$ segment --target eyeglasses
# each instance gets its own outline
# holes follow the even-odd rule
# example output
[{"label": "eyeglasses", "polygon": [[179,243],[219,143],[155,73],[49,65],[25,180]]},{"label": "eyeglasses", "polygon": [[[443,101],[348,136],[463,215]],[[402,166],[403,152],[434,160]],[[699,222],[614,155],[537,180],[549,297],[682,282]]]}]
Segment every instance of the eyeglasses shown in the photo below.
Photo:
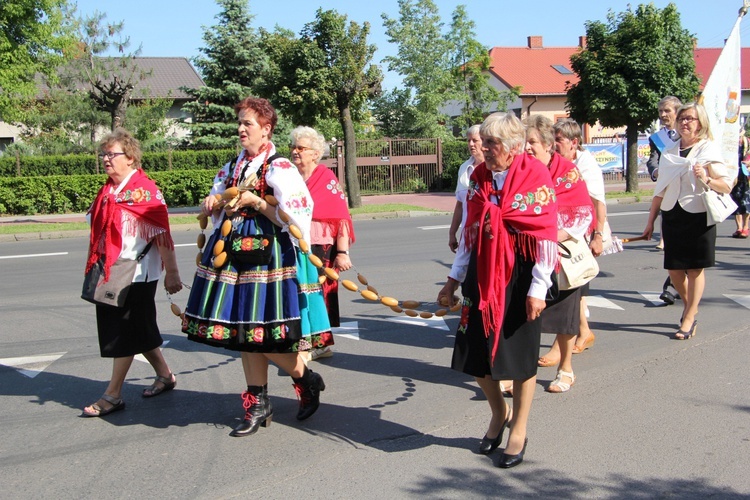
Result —
[{"label": "eyeglasses", "polygon": [[296,145],[290,145],[290,151],[295,152],[299,152],[299,153],[303,152],[307,150],[311,150],[314,148]]},{"label": "eyeglasses", "polygon": [[121,152],[110,152],[106,153],[101,153],[97,156],[102,159],[107,158],[111,161],[112,160],[116,157],[121,155],[125,155],[127,153]]},{"label": "eyeglasses", "polygon": [[686,116],[682,117],[679,117],[678,120],[679,122],[684,123],[690,123],[694,121],[698,120],[698,118],[690,116]]}]

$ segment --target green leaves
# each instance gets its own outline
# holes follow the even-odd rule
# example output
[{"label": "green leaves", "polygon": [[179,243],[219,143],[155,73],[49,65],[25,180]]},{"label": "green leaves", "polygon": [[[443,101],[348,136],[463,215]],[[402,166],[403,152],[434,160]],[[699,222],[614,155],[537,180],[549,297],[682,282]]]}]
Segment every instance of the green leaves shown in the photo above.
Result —
[{"label": "green leaves", "polygon": [[[567,106],[572,117],[581,123],[593,124],[597,122],[609,127],[628,126],[628,141],[635,140],[639,130],[645,130],[658,116],[657,106],[660,99],[668,95],[674,95],[685,101],[694,100],[699,82],[696,75],[693,54],[693,36],[681,27],[679,14],[675,5],[671,3],[661,11],[652,4],[644,5],[616,14],[610,10],[606,22],[590,21],[586,23],[587,48],[571,57],[571,67],[581,80],[568,87]],[[628,165],[635,165],[635,148],[628,147]],[[637,178],[632,167],[633,184],[637,190]]]}]

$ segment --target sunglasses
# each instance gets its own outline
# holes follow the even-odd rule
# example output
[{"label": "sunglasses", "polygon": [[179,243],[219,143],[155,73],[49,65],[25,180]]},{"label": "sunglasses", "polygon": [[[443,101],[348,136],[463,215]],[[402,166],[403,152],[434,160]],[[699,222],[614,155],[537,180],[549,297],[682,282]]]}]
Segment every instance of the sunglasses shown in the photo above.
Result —
[{"label": "sunglasses", "polygon": [[290,143],[290,151],[294,152],[298,152],[300,153],[308,150],[312,150],[314,148],[296,145],[291,145]]}]

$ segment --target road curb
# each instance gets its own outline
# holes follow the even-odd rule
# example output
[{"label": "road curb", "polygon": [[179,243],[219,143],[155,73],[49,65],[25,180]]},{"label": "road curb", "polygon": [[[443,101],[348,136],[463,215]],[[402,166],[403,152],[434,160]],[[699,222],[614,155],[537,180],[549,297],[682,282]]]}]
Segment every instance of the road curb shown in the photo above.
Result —
[{"label": "road curb", "polygon": [[[73,230],[69,231],[56,231],[10,234],[0,234],[0,242],[6,242],[25,241],[84,237],[89,235],[89,230]],[[356,214],[352,216],[352,220],[364,220],[387,219],[440,216],[451,215],[451,212],[436,210],[419,210],[417,211],[402,211],[382,212],[367,214]],[[644,196],[639,198],[633,197],[626,197],[605,200],[607,205],[631,204],[642,202],[650,203],[653,198],[652,196]],[[200,232],[197,223],[195,224],[175,224],[171,226],[172,232],[187,232],[191,231]],[[184,212],[179,215],[185,215]]]}]

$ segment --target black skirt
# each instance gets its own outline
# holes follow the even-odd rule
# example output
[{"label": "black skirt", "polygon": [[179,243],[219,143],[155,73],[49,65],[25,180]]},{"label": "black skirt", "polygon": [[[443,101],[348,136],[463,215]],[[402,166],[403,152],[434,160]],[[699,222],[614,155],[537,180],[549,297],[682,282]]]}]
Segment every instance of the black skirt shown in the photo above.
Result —
[{"label": "black skirt", "polygon": [[664,269],[671,270],[703,269],[715,266],[715,253],[716,225],[707,226],[707,216],[705,212],[695,213],[688,213],[677,202],[672,210],[662,211],[662,231],[664,242]]},{"label": "black skirt", "polygon": [[125,305],[121,308],[96,304],[96,313],[98,334],[101,356],[111,358],[131,356],[152,350],[162,345],[163,341],[157,325],[155,298],[158,281],[132,283]]},{"label": "black skirt", "polygon": [[541,335],[541,319],[530,322],[526,322],[526,300],[532,277],[531,271],[535,262],[526,260],[520,255],[516,255],[515,264],[511,279],[506,289],[505,314],[498,348],[494,361],[489,358],[495,344],[494,335],[485,336],[482,314],[478,309],[479,297],[477,278],[476,255],[473,251],[463,286],[464,305],[456,337],[451,367],[455,370],[480,378],[490,375],[494,381],[508,379],[525,380],[536,375]]},{"label": "black skirt", "polygon": [[572,290],[560,291],[558,297],[553,300],[547,300],[546,307],[541,316],[542,322],[542,331],[548,333],[574,335],[578,335],[580,328],[580,305],[583,286]]}]

